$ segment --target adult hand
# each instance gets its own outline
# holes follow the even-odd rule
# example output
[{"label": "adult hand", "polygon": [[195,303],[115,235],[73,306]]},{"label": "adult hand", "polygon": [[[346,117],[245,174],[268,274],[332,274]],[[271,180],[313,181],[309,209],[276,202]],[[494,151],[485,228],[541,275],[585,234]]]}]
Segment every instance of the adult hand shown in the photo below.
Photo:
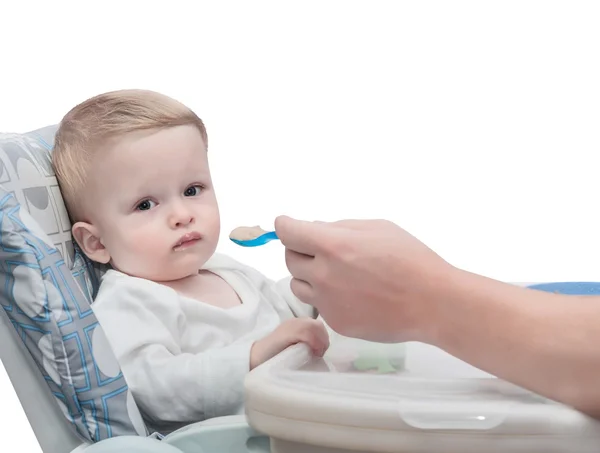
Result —
[{"label": "adult hand", "polygon": [[281,215],[275,222],[275,229],[286,250],[285,254],[287,266],[293,278],[291,284],[292,291],[301,300],[316,307],[326,322],[336,331],[345,335],[381,342],[395,342],[411,340],[428,341],[436,327],[433,319],[439,286],[450,280],[454,268],[422,243],[397,225],[385,220],[346,220],[330,223],[300,221]]},{"label": "adult hand", "polygon": [[278,217],[275,225],[277,233],[286,248],[286,262],[293,277],[292,290],[300,300],[315,306],[333,329],[345,335],[383,342],[420,341],[432,344],[469,363],[498,377],[575,408],[600,419],[600,297],[560,295],[518,287],[454,268],[415,238],[391,222],[377,220],[348,220],[330,223],[298,221],[287,217]]}]

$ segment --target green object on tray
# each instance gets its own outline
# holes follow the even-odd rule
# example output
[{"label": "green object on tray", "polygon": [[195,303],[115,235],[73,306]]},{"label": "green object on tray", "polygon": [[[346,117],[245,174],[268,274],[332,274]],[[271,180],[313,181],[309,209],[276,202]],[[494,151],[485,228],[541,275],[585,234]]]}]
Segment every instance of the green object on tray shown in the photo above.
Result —
[{"label": "green object on tray", "polygon": [[398,371],[396,367],[385,357],[363,356],[353,361],[353,364],[356,369],[360,371],[364,371],[376,369],[378,373],[384,374],[385,373],[392,373]]},{"label": "green object on tray", "polygon": [[405,344],[387,344],[368,342],[364,342],[359,346],[358,357],[352,363],[354,368],[359,371],[374,371],[379,374],[395,373],[404,369],[405,361]]}]

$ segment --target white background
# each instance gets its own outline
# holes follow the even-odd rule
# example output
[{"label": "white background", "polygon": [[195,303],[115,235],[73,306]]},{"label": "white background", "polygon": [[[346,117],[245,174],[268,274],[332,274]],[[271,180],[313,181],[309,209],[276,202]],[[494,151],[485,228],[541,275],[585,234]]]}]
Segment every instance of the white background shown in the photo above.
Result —
[{"label": "white background", "polygon": [[[94,2],[1,2],[0,16],[0,132],[23,132],[57,122],[75,104],[102,91],[132,87],[159,90],[188,104],[205,120],[209,135],[209,151],[222,212],[223,236],[220,249],[276,278],[286,274],[281,245],[275,242],[261,249],[238,249],[226,239],[231,228],[245,223],[271,227],[275,216],[284,213],[307,219],[386,218],[399,223],[459,267],[507,281],[600,280],[600,226],[598,154],[600,150],[600,9],[597,2],[514,1],[492,2],[301,1],[256,1],[247,2]],[[0,451],[39,452],[39,448],[3,369],[0,373]]]}]

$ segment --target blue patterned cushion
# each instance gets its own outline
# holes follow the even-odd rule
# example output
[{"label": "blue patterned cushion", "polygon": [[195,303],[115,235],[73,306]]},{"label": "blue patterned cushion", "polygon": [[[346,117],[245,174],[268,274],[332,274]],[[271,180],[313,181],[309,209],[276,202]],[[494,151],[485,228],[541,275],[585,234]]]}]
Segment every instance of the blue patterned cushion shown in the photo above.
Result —
[{"label": "blue patterned cushion", "polygon": [[68,216],[51,166],[50,155],[56,127],[52,126],[25,134],[0,134],[0,288],[0,303],[41,371],[58,403],[81,436],[93,442],[120,435],[147,435],[146,427],[103,332],[89,306],[98,289],[98,278],[104,269],[95,266],[73,245]]}]

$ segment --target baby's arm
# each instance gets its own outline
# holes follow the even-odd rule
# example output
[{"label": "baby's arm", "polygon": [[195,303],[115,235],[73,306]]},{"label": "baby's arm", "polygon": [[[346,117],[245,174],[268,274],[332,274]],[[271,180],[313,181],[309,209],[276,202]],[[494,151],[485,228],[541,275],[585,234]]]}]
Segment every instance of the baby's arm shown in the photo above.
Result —
[{"label": "baby's arm", "polygon": [[244,265],[243,270],[261,292],[274,307],[277,310],[286,312],[289,317],[290,311],[293,316],[298,318],[307,317],[315,319],[319,316],[316,308],[299,300],[293,293],[290,286],[292,277],[290,276],[284,278],[277,281],[271,280],[255,269]]},{"label": "baby's arm", "polygon": [[235,344],[197,354],[182,353],[180,346],[180,335],[185,327],[185,320],[178,307],[175,292],[171,289],[135,279],[115,277],[111,280],[114,284],[103,284],[93,307],[120,364],[125,377],[139,406],[148,418],[161,421],[190,422],[238,412],[243,404],[243,381],[250,368],[250,353],[253,343]]},{"label": "baby's arm", "polygon": [[264,288],[263,291],[271,291],[283,298],[296,317],[306,317],[317,318],[319,314],[316,308],[303,302],[294,295],[290,286],[292,277],[288,275],[288,277],[275,281],[265,278]]},{"label": "baby's arm", "polygon": [[240,262],[228,256],[219,254],[215,254],[211,259],[212,265],[216,268],[221,268],[228,271],[233,271],[241,274],[250,281],[251,284],[260,291],[279,313],[283,319],[287,319],[291,317],[302,318],[308,317],[315,319],[319,316],[316,308],[301,301],[292,293],[290,285],[292,277],[290,276],[277,281],[268,278],[255,268]]}]

